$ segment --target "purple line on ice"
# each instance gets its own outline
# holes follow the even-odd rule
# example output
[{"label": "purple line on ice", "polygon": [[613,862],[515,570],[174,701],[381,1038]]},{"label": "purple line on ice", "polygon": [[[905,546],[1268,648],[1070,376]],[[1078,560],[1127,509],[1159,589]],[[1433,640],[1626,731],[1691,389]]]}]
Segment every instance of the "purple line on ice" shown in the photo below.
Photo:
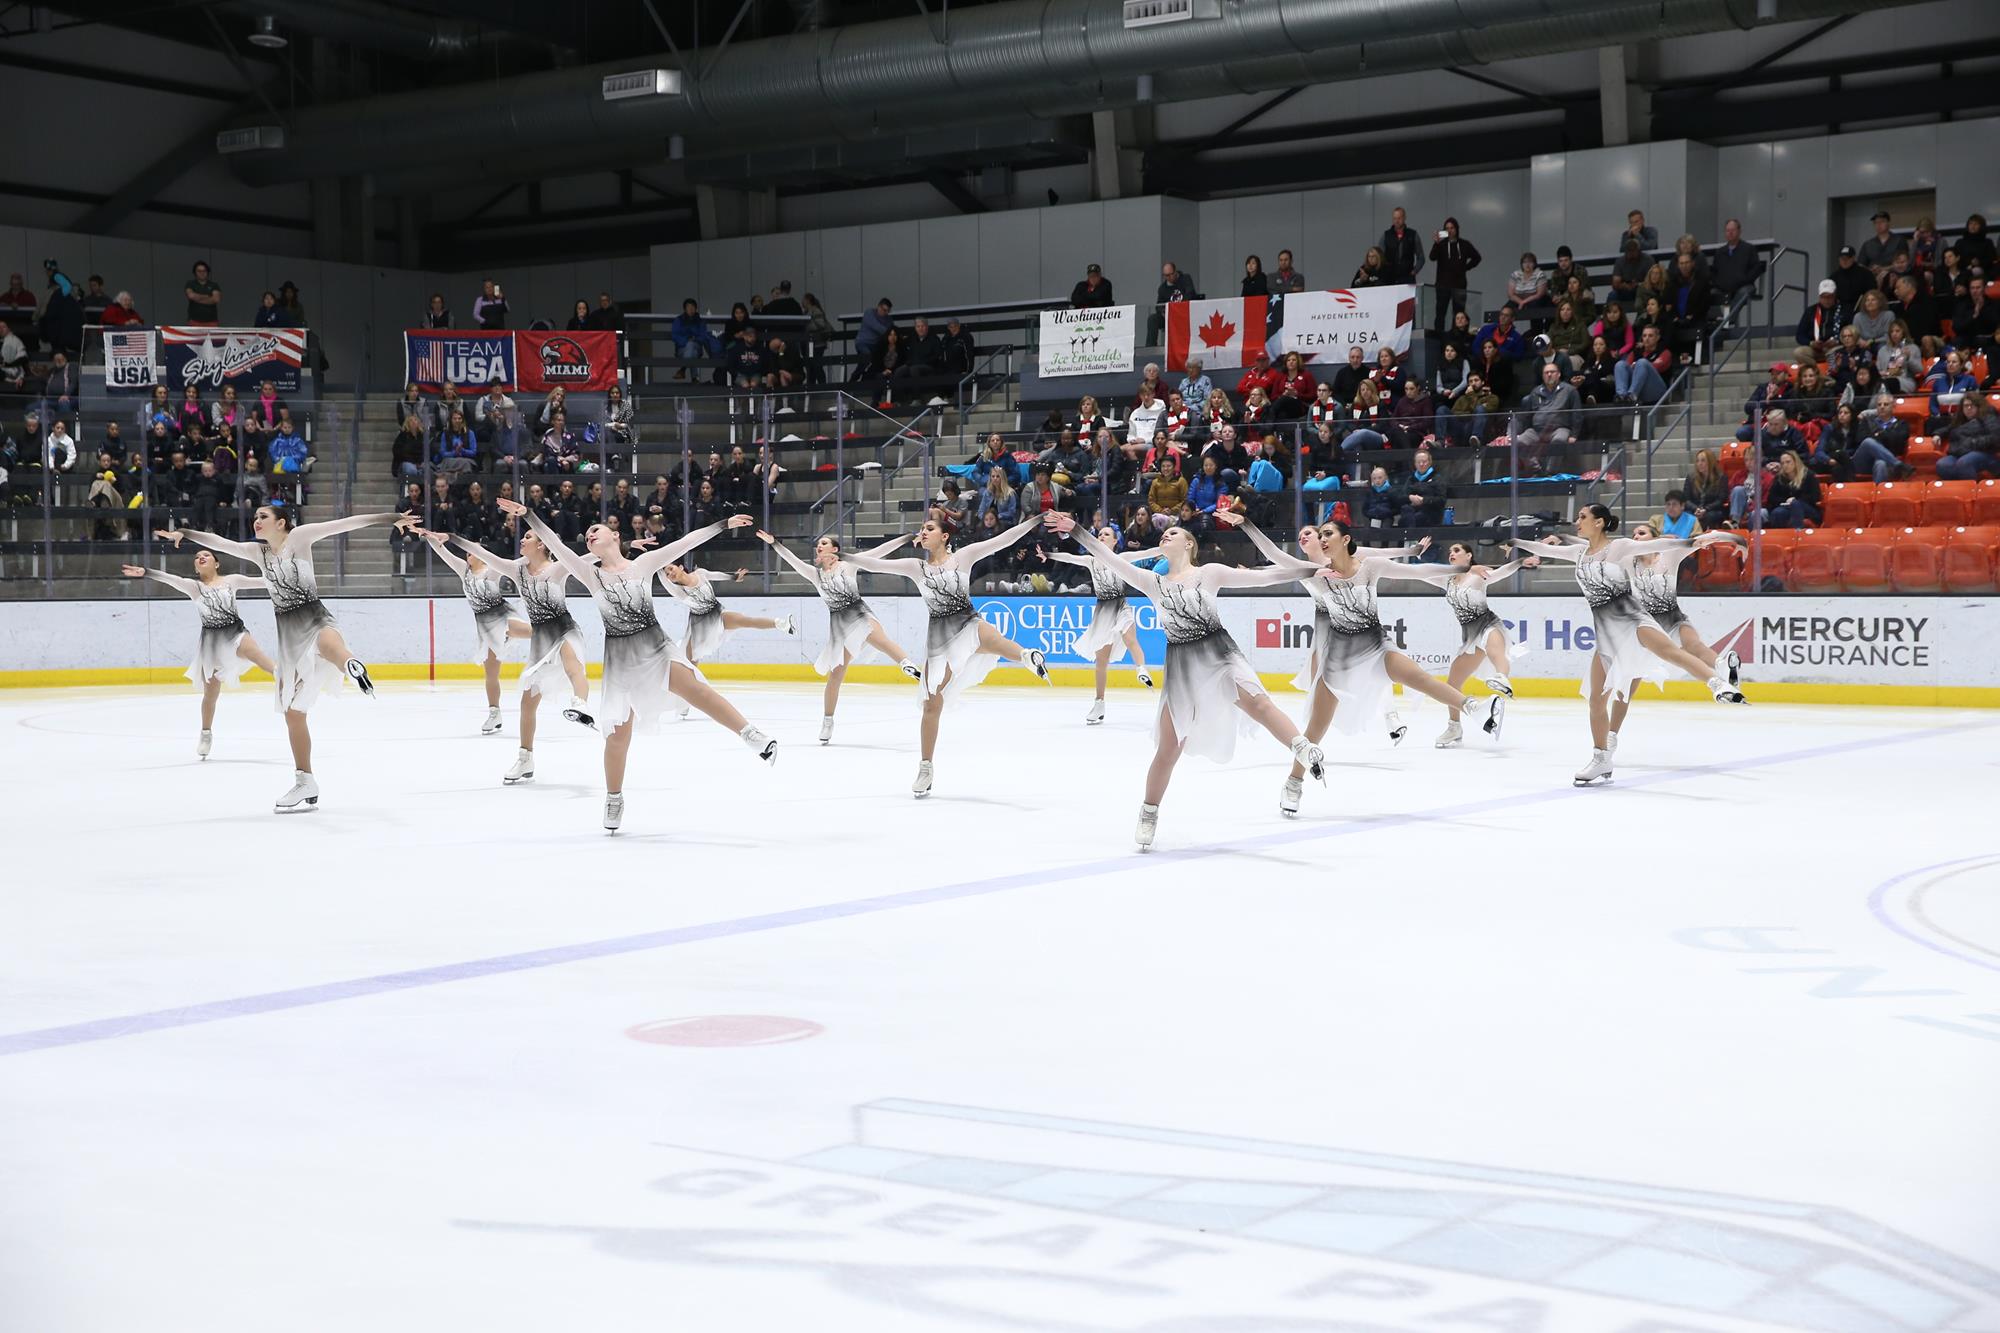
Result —
[{"label": "purple line on ice", "polygon": [[1904,872],[1880,884],[1871,892],[1868,902],[1870,910],[1880,923],[1895,933],[1927,949],[1987,970],[2000,971],[2000,965],[1989,958],[1982,958],[1957,950],[1938,940],[1915,932],[1894,918],[1885,907],[1890,891],[1912,880],[1936,872],[1994,861],[1990,854],[1937,863]]},{"label": "purple line on ice", "polygon": [[1340,824],[1303,826],[1229,844],[1217,844],[1143,856],[1136,853],[1070,865],[734,919],[283,990],[4,1035],[0,1035],[0,1057],[83,1044],[500,975],[1000,893],[1016,889],[1137,871],[1171,861],[1182,861],[1393,829],[1441,818],[1461,818],[1566,799],[1615,800],[1617,792],[1964,734],[1970,727],[1954,725],[1650,774],[1622,780],[1612,793],[1563,787]]}]

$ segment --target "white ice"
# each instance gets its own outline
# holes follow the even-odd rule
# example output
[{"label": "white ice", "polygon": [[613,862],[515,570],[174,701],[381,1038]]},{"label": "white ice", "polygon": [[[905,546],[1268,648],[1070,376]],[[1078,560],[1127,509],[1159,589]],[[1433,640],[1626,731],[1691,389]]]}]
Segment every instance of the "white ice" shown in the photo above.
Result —
[{"label": "white ice", "polygon": [[211,761],[194,762],[195,698],[178,689],[0,694],[9,809],[0,889],[0,1329],[30,1333],[321,1330],[960,1330],[1669,1330],[2000,1331],[2000,712],[1638,703],[1609,790],[1570,787],[1588,744],[1579,701],[1521,700],[1501,744],[1435,752],[1440,709],[1408,701],[1409,741],[1332,745],[1332,780],[1289,822],[1275,808],[1285,755],[1264,735],[1246,736],[1233,769],[1185,763],[1166,801],[1155,855],[1131,851],[1153,700],[1114,690],[1109,725],[1085,729],[1082,692],[987,686],[947,712],[934,798],[914,802],[914,689],[850,688],[832,747],[817,746],[817,687],[724,685],[784,746],[774,772],[700,717],[638,739],[623,833],[602,833],[597,738],[548,716],[532,786],[502,788],[516,730],[481,739],[477,687],[387,686],[372,704],[348,693],[313,714],[323,810],[291,818],[269,812],[291,774],[266,693],[225,696]]}]

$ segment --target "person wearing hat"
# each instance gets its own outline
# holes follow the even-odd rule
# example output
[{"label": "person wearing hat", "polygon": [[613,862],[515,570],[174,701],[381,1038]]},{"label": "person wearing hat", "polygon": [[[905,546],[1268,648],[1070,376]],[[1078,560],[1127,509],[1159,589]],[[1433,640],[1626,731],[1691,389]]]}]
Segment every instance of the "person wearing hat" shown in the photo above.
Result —
[{"label": "person wearing hat", "polygon": [[1908,254],[1909,246],[1908,239],[1891,232],[1891,215],[1885,210],[1878,209],[1872,216],[1874,234],[1861,245],[1857,258],[1859,266],[1868,270],[1878,285],[1889,270],[1897,253]]},{"label": "person wearing hat", "polygon": [[1112,282],[1103,277],[1101,266],[1094,262],[1088,265],[1085,278],[1074,286],[1071,296],[1071,307],[1081,309],[1091,308],[1104,309],[1114,305]]},{"label": "person wearing hat", "polygon": [[[1795,330],[1796,347],[1794,357],[1798,361],[1822,361],[1838,341],[1841,328],[1850,323],[1855,305],[1840,298],[1838,281],[1828,277],[1819,283],[1817,301],[1806,309]],[[1865,276],[1865,270],[1853,268]],[[1852,255],[1851,248],[1845,252]]]},{"label": "person wearing hat", "polygon": [[1746,442],[1752,439],[1755,422],[1763,418],[1768,411],[1781,407],[1788,407],[1797,396],[1792,383],[1792,366],[1781,361],[1772,363],[1769,369],[1769,379],[1754,391],[1745,406],[1745,422],[1736,432],[1737,440]]},{"label": "person wearing hat", "polygon": [[1857,262],[1857,253],[1854,247],[1845,245],[1838,250],[1836,266],[1828,276],[1834,283],[1841,306],[1850,313],[1857,308],[1862,293],[1876,285],[1878,280],[1875,274]]}]

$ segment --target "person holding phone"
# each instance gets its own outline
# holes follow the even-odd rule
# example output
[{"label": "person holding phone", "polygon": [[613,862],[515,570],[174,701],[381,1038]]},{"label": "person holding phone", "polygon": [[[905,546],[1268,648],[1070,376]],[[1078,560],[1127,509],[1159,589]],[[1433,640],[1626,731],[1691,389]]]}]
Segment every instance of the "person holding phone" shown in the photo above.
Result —
[{"label": "person holding phone", "polygon": [[1481,257],[1476,247],[1460,235],[1459,224],[1455,217],[1447,217],[1435,236],[1428,256],[1435,267],[1434,283],[1435,297],[1434,331],[1441,336],[1458,314],[1467,311],[1468,273],[1480,264]]}]

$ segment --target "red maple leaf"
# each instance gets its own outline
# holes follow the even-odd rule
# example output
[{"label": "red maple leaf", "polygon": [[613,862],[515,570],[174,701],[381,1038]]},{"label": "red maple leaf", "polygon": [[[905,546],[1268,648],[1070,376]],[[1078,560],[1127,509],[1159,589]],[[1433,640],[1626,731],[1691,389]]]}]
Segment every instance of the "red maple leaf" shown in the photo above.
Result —
[{"label": "red maple leaf", "polygon": [[1212,313],[1210,319],[1200,327],[1198,331],[1203,345],[1208,348],[1215,348],[1227,345],[1235,337],[1236,325],[1227,322],[1218,309]]}]

